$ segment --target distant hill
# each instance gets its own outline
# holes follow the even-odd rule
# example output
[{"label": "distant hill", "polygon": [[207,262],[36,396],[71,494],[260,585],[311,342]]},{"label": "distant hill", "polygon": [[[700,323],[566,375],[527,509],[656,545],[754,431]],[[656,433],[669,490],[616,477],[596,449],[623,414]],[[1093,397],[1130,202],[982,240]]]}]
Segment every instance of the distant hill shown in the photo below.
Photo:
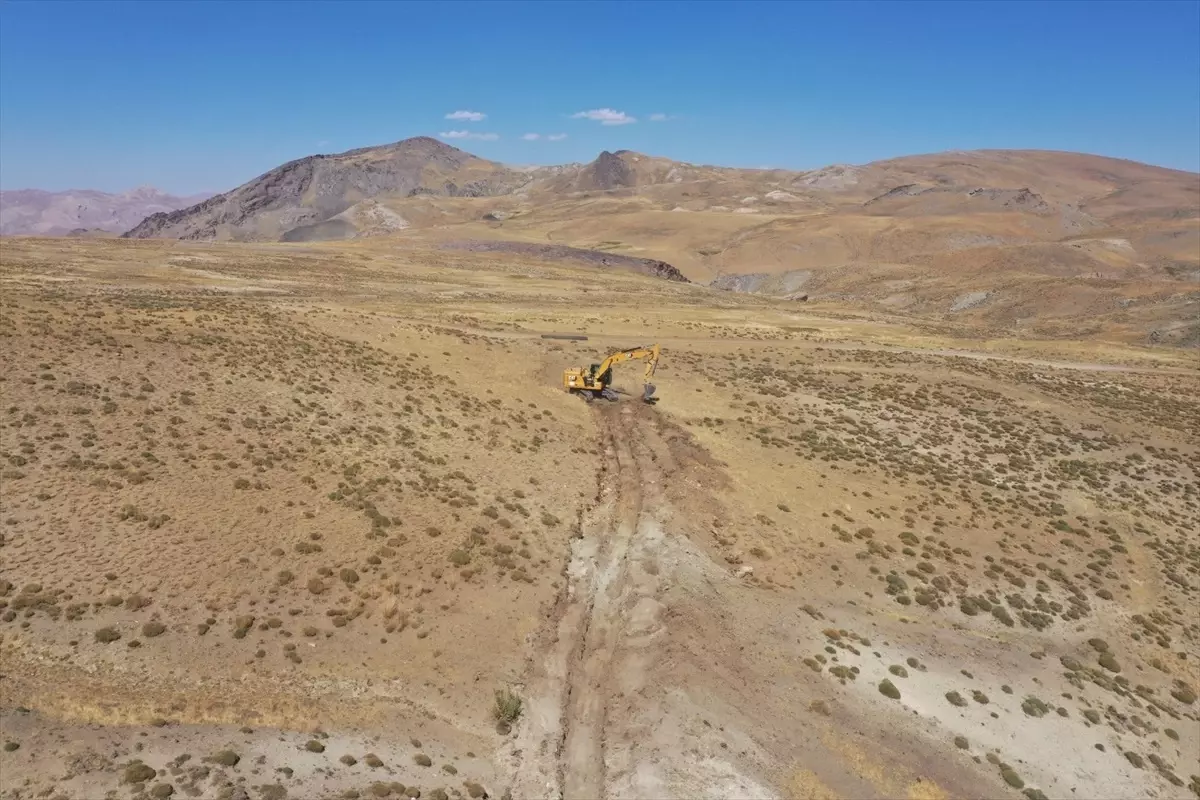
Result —
[{"label": "distant hill", "polygon": [[378,211],[375,198],[409,198],[423,194],[456,197],[479,197],[513,192],[529,180],[528,174],[482,159],[431,138],[419,137],[384,146],[363,148],[334,155],[315,155],[284,164],[227,193],[217,195],[189,208],[151,215],[126,234],[130,238],[162,237],[188,239],[299,241],[313,239],[348,238],[362,227],[379,227],[385,232],[408,226],[404,220]]},{"label": "distant hill", "polygon": [[1088,154],[1021,150],[986,150],[909,156],[861,165],[834,165],[806,172],[699,165],[628,151],[602,152],[592,163],[542,167],[512,167],[482,159],[437,140],[424,137],[337,154],[313,156],[283,165],[227,193],[189,207],[148,216],[124,236],[239,241],[317,241],[381,236],[450,242],[511,242],[522,247],[492,248],[497,253],[571,253],[592,251],[590,263],[603,264],[605,255],[665,264],[690,280],[726,289],[866,305],[891,313],[941,318],[1008,335],[1082,336],[1101,323],[1132,340],[1197,345],[1200,337],[1200,175]]},{"label": "distant hill", "polygon": [[[831,216],[844,217],[848,227],[829,241],[802,243],[800,261],[811,261],[813,249],[847,262],[866,256],[888,259],[988,245],[1050,241],[1115,226],[1187,222],[1200,214],[1200,175],[1087,154],[1040,151],[971,151],[912,156],[860,165],[836,165],[806,172],[741,169],[698,165],[626,151],[603,152],[591,163],[521,169],[482,159],[435,139],[419,137],[382,146],[362,148],[335,155],[314,155],[282,165],[237,188],[185,208],[160,210],[131,227],[125,236],[257,241],[338,239],[489,219],[573,217],[583,220],[620,213],[664,211],[726,215],[718,224],[700,223],[716,238],[723,231],[740,231],[735,240],[714,242],[724,257],[708,260],[719,271],[741,271],[729,255],[757,237],[740,234],[771,221],[777,231],[820,216],[828,229]],[[754,265],[793,268],[805,264]],[[681,220],[666,229],[690,227]]]},{"label": "distant hill", "polygon": [[128,192],[113,194],[92,190],[74,190],[51,192],[34,189],[0,191],[0,235],[67,235],[79,230],[94,232],[122,233],[149,215],[162,211],[169,211],[193,205],[209,197],[208,193],[182,197],[166,194],[152,187],[139,187]]}]

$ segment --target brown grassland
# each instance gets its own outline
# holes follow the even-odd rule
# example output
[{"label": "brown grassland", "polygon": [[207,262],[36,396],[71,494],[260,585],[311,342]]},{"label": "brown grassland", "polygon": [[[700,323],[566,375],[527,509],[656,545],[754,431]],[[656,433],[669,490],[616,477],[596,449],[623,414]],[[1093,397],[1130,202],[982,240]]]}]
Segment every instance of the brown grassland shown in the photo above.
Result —
[{"label": "brown grassland", "polygon": [[[980,797],[1200,797],[1200,374],[1193,350],[1135,345],[1097,333],[1086,339],[982,339],[969,318],[953,324],[829,302],[803,304],[645,277],[379,238],[305,245],[9,238],[0,255],[0,798],[215,798]],[[561,391],[560,373],[623,346],[662,343],[657,406],[638,403],[640,365],[618,367],[621,402],[586,404]],[[586,342],[540,339],[547,332],[585,332]]]}]

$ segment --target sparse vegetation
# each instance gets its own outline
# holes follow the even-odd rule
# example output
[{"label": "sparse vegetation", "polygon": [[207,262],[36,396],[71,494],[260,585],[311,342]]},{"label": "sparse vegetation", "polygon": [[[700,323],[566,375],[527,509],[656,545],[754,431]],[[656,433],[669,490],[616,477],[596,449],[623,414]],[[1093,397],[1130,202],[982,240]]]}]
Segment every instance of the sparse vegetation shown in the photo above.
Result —
[{"label": "sparse vegetation", "polygon": [[[970,740],[945,729],[962,761],[990,756],[981,743],[1057,736],[1141,780],[1188,784],[1197,635],[1192,609],[1200,576],[1193,531],[1200,528],[1197,380],[1167,347],[1090,349],[1089,333],[1028,325],[1034,342],[953,340],[975,324],[962,314],[903,343],[906,330],[819,304],[785,312],[752,296],[615,278],[587,284],[587,304],[613,313],[571,318],[572,326],[659,331],[667,343],[660,410],[626,402],[598,407],[530,388],[540,371],[595,358],[601,347],[529,341],[529,334],[563,324],[548,287],[584,286],[577,269],[411,249],[402,271],[382,244],[363,237],[352,248],[156,242],[6,241],[0,338],[4,481],[0,626],[17,687],[37,686],[47,665],[63,676],[64,705],[102,692],[137,698],[140,714],[174,722],[132,740],[108,768],[120,780],[136,755],[161,768],[128,785],[139,796],[303,795],[314,763],[363,797],[484,795],[490,767],[455,753],[419,715],[410,720],[426,747],[307,734],[290,744],[291,766],[257,745],[273,717],[369,719],[379,696],[429,709],[471,702],[508,734],[524,712],[515,690],[486,691],[522,671],[548,608],[588,594],[570,563],[571,548],[605,558],[596,530],[618,536],[609,505],[646,520],[668,503],[673,515],[652,548],[636,527],[627,542],[630,572],[645,580],[647,630],[689,631],[699,644],[672,640],[681,672],[712,662],[736,676],[766,674],[774,643],[798,642],[801,690],[770,705],[752,684],[735,711],[778,729],[853,720],[874,692],[914,705],[942,678],[958,684],[938,715],[979,727]],[[166,731],[185,742],[193,731],[180,723],[220,697],[211,714],[240,719],[200,749],[234,747],[193,763],[159,760]],[[1035,800],[1042,768],[1026,748],[995,756],[1003,781]],[[726,732],[744,727],[716,696],[704,735],[737,748]],[[26,766],[38,742],[22,735],[23,748],[4,760],[31,778],[30,797],[50,785]],[[997,694],[992,660],[997,640],[1014,643]],[[390,779],[414,770],[448,785],[401,786]],[[1111,360],[1118,369],[1056,368],[1054,361]],[[630,636],[595,618],[591,635]],[[110,686],[116,675],[145,677],[139,686]],[[157,277],[135,286],[127,277],[141,270]],[[647,656],[662,656],[654,634],[647,635]],[[1097,786],[1079,778],[1080,797]],[[723,596],[719,614],[703,604]]]},{"label": "sparse vegetation", "polygon": [[1024,781],[1016,771],[1007,765],[1001,766],[1001,775],[1004,781],[1010,786],[1018,790],[1024,788]]},{"label": "sparse vegetation", "polygon": [[884,679],[878,686],[879,692],[890,699],[897,700],[900,698],[900,691],[890,680]]},{"label": "sparse vegetation", "polygon": [[122,778],[124,782],[132,784],[143,783],[154,778],[157,774],[156,770],[140,761],[135,761],[125,768]]},{"label": "sparse vegetation", "polygon": [[1031,696],[1024,700],[1021,707],[1023,712],[1027,715],[1033,717],[1041,717],[1047,714],[1052,709],[1037,697]]},{"label": "sparse vegetation", "polygon": [[523,711],[523,702],[520,697],[509,689],[504,688],[494,691],[493,716],[497,721],[511,725],[517,721]]},{"label": "sparse vegetation", "polygon": [[1181,703],[1188,705],[1194,704],[1197,698],[1197,694],[1193,688],[1181,682],[1171,690],[1171,696]]}]

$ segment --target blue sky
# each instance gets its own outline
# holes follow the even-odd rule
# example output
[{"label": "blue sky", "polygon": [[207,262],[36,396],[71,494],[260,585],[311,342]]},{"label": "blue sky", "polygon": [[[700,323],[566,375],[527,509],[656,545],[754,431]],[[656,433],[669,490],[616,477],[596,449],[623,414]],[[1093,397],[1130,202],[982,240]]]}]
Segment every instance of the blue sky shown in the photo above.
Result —
[{"label": "blue sky", "polygon": [[[591,160],[601,150],[631,149],[701,163],[805,169],[949,149],[1036,148],[1090,152],[1200,171],[1200,2],[817,3],[755,2],[503,3],[137,2],[0,2],[0,187],[124,189],[146,183],[179,193],[231,188],[289,159],[408,138],[465,131],[473,136],[449,141],[484,157],[516,164]],[[479,121],[445,119],[456,110],[487,114]],[[607,109],[637,121],[620,124],[613,114],[573,115]]]}]

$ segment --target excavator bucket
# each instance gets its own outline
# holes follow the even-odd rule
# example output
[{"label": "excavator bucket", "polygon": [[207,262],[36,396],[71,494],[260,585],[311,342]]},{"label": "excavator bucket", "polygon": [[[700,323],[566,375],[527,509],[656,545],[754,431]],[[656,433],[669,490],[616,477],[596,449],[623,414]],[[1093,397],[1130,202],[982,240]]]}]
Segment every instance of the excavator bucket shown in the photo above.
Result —
[{"label": "excavator bucket", "polygon": [[642,398],[644,402],[648,403],[653,402],[652,396],[656,390],[656,386],[647,382],[644,386]]}]

